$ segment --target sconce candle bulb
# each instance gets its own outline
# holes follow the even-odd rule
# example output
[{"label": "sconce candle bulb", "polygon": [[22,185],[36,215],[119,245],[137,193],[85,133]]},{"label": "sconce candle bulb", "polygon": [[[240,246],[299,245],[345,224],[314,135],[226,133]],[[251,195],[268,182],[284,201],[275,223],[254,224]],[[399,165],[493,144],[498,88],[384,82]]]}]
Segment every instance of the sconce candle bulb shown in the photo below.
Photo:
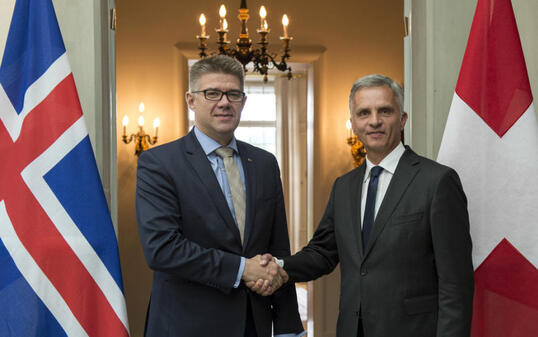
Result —
[{"label": "sconce candle bulb", "polygon": [[347,120],[346,124],[346,128],[348,131],[348,137],[352,137],[352,133],[351,129],[352,129],[351,121],[349,120]]},{"label": "sconce candle bulb", "polygon": [[353,159],[355,167],[358,167],[365,160],[366,152],[364,146],[357,136],[352,134],[352,125],[350,120],[347,120],[346,124],[346,128],[348,132],[347,144],[351,147],[351,152]]},{"label": "sconce candle bulb", "polygon": [[129,121],[128,116],[124,116],[122,120],[123,130],[123,135],[126,135],[126,126],[128,125]]},{"label": "sconce candle bulb", "polygon": [[155,130],[155,138],[159,137],[158,136],[158,129],[160,125],[160,120],[159,118],[155,118],[153,122],[153,126]]}]

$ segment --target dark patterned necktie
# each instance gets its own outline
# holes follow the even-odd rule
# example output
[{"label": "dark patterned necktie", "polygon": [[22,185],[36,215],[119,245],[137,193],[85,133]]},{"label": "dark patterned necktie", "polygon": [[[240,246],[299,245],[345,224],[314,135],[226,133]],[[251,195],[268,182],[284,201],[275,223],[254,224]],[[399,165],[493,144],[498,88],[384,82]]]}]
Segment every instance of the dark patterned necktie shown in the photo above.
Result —
[{"label": "dark patterned necktie", "polygon": [[377,187],[380,173],[384,169],[380,166],[376,166],[371,169],[370,174],[370,178],[368,186],[366,203],[363,221],[362,232],[362,236],[363,252],[365,251],[368,241],[370,233],[374,223],[375,217],[375,204],[377,192]]}]

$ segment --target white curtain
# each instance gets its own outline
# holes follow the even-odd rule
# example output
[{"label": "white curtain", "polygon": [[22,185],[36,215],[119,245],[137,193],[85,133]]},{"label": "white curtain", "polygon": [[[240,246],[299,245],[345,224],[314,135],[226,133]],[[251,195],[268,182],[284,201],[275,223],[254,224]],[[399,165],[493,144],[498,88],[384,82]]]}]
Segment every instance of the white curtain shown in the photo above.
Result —
[{"label": "white curtain", "polygon": [[307,79],[306,74],[297,74],[289,81],[286,77],[279,77],[275,79],[275,88],[277,111],[277,145],[282,175],[283,187],[287,210],[291,249],[292,254],[301,249],[307,242],[307,112]]}]

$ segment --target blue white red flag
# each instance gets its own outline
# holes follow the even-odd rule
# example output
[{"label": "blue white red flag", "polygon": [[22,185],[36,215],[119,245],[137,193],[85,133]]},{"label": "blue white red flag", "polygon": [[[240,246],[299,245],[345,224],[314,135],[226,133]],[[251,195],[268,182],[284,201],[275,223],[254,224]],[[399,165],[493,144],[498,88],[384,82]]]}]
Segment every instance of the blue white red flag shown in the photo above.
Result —
[{"label": "blue white red flag", "polygon": [[475,293],[471,337],[536,337],[538,333],[538,124],[525,62],[514,14],[510,0],[478,0],[475,14],[438,157],[438,161],[457,169],[469,202],[470,225],[473,244],[473,260],[475,268]]},{"label": "blue white red flag", "polygon": [[116,237],[100,180],[67,56],[51,0],[17,0],[0,69],[0,234],[0,336],[105,336],[124,337],[129,335]]}]

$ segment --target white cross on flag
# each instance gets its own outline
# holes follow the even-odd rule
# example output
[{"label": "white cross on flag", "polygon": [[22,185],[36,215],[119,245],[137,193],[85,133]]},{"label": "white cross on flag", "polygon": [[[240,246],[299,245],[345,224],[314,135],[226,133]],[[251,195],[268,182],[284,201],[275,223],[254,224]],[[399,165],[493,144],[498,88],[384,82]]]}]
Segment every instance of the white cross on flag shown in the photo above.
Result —
[{"label": "white cross on flag", "polygon": [[475,271],[475,291],[472,330],[471,337],[538,337],[538,221],[538,124],[523,54],[513,10],[510,0],[478,0],[477,7],[437,161],[457,169],[468,199]]}]

